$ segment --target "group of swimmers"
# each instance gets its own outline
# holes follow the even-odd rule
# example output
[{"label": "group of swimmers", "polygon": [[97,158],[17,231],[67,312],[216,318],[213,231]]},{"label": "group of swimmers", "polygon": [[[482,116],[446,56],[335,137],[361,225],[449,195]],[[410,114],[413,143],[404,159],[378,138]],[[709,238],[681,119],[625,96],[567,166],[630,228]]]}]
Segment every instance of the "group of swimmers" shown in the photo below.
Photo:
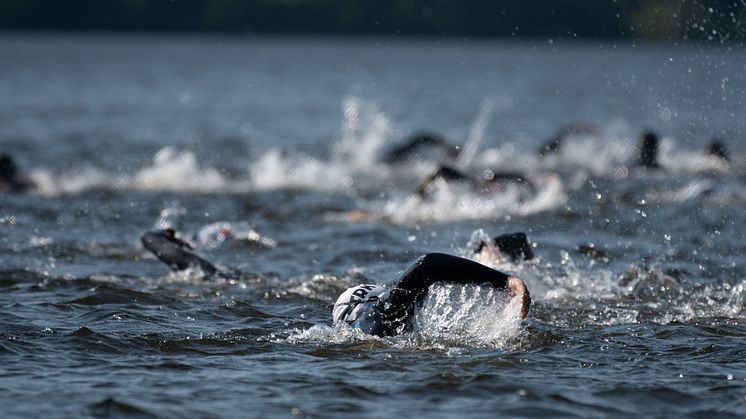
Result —
[{"label": "group of swimmers", "polygon": [[[428,150],[434,151],[441,156],[439,165],[419,183],[415,193],[424,198],[432,194],[434,185],[439,182],[468,184],[473,190],[490,193],[504,189],[507,184],[521,187],[532,193],[537,189],[534,181],[524,174],[512,171],[486,170],[478,176],[471,175],[455,166],[463,150],[437,134],[423,132],[411,136],[400,144],[391,148],[381,158],[382,162],[391,165],[406,163],[418,158]],[[542,159],[560,153],[567,140],[572,137],[594,135],[599,135],[599,130],[591,124],[572,124],[560,129],[537,150],[537,156]],[[0,192],[18,193],[28,191],[34,187],[33,182],[21,174],[11,156],[0,151]],[[660,136],[655,132],[648,129],[642,133],[637,147],[638,151],[633,166],[649,169],[662,169],[659,159]],[[705,154],[727,165],[730,160],[725,144],[721,139],[713,138],[705,149]]]},{"label": "group of swimmers", "polygon": [[[393,336],[410,330],[415,309],[424,299],[430,286],[437,282],[460,284],[486,284],[503,291],[520,305],[520,318],[527,317],[531,302],[530,293],[523,281],[518,278],[464,258],[440,253],[429,253],[416,260],[393,285],[386,287],[380,285],[362,284],[349,289],[341,294],[334,305],[332,316],[334,323],[345,323],[368,334],[379,336]],[[141,236],[142,245],[173,270],[199,269],[206,278],[222,277],[227,278],[235,277],[237,273],[219,268],[196,254],[192,245],[170,228],[147,232]],[[420,183],[416,193],[424,198],[431,193],[431,187],[436,181],[463,182],[480,191],[499,189],[507,182],[531,189],[534,184],[521,173],[485,171],[481,177],[473,177],[447,164],[441,164]],[[456,160],[462,150],[436,135],[419,133],[383,156],[383,161],[389,164],[405,162],[416,156],[424,148],[433,148],[447,159]],[[515,260],[534,258],[532,250],[524,233],[513,233],[495,237],[491,243],[480,243],[473,250],[476,256],[490,249],[496,249],[505,257]],[[0,192],[24,192],[32,186],[29,180],[20,175],[10,155],[0,153]],[[661,169],[658,159],[659,137],[655,132],[647,131],[641,136],[636,165],[650,169]],[[562,129],[538,150],[538,156],[543,158],[560,151],[566,139],[572,136],[595,134],[595,128],[587,125],[574,125]],[[713,140],[707,148],[707,154],[728,163],[729,158],[722,140]]]},{"label": "group of swimmers", "polygon": [[[527,175],[512,171],[487,170],[475,177],[447,162],[456,162],[462,150],[438,135],[429,133],[417,133],[384,155],[382,161],[388,164],[398,164],[416,159],[428,148],[440,154],[442,163],[421,181],[415,193],[424,198],[431,195],[437,182],[466,184],[474,191],[489,193],[502,190],[508,185],[522,188],[533,194],[537,188],[535,182]],[[537,150],[537,156],[542,159],[559,154],[569,138],[582,136],[599,135],[599,130],[591,124],[574,124],[562,128]],[[652,130],[645,130],[640,137],[637,148],[638,152],[631,166],[646,169],[663,169],[659,159],[660,136]],[[729,164],[730,158],[723,141],[714,137],[705,149],[705,154],[725,164]]]}]

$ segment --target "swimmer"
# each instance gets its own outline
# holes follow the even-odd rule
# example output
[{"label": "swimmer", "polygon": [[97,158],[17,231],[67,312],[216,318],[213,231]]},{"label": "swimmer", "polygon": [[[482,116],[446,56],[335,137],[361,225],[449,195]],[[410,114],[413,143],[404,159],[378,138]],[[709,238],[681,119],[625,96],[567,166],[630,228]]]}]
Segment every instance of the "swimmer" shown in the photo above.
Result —
[{"label": "swimmer", "polygon": [[471,188],[477,192],[490,193],[498,192],[504,189],[507,184],[512,184],[527,188],[531,194],[535,193],[536,189],[535,185],[527,178],[520,174],[512,172],[495,172],[491,170],[486,170],[480,178],[474,178],[458,170],[448,166],[442,165],[422,182],[421,182],[416,192],[420,197],[425,197],[431,195],[435,186],[438,181],[452,182],[460,182],[466,184]]},{"label": "swimmer", "polygon": [[343,322],[368,334],[379,336],[392,336],[409,331],[415,310],[424,299],[430,286],[437,282],[480,285],[487,283],[500,290],[505,290],[511,298],[517,298],[521,306],[520,318],[526,318],[531,302],[530,294],[522,280],[467,259],[440,253],[431,253],[421,257],[406,271],[398,282],[389,289],[379,285],[359,285],[349,289],[340,295],[334,306],[332,315],[334,323]]},{"label": "swimmer", "polygon": [[474,244],[473,254],[476,256],[490,260],[495,259],[494,250],[510,258],[513,263],[522,260],[530,260],[534,258],[533,251],[525,233],[520,232],[512,233],[499,235],[491,239],[487,242],[484,240],[480,240]]},{"label": "swimmer", "polygon": [[404,143],[392,149],[382,157],[382,161],[389,164],[403,163],[410,160],[414,157],[418,155],[418,150],[424,147],[428,147],[436,149],[450,159],[455,159],[459,156],[460,152],[459,148],[450,144],[444,139],[438,135],[427,133],[420,133],[411,137]]},{"label": "swimmer", "polygon": [[17,168],[12,158],[8,154],[0,153],[0,193],[5,192],[20,193],[25,191],[31,187],[30,181],[20,176],[19,176]]},{"label": "swimmer", "polygon": [[174,271],[179,271],[191,268],[201,270],[207,278],[218,276],[228,278],[234,277],[232,273],[222,271],[210,263],[190,251],[194,248],[185,241],[176,237],[174,229],[168,228],[163,230],[147,232],[141,236],[141,241],[144,247],[152,253],[161,261],[168,265]]},{"label": "swimmer", "polygon": [[211,249],[219,247],[225,243],[243,244],[248,243],[255,243],[268,248],[273,248],[277,247],[277,242],[271,238],[261,235],[246,223],[241,222],[233,223],[221,221],[222,222],[214,222],[203,226],[194,231],[191,236],[194,243],[200,248],[204,248]]},{"label": "swimmer", "polygon": [[166,239],[179,245],[180,246],[187,248],[194,251],[194,247],[189,243],[183,240],[176,237],[175,230],[171,228],[167,228],[162,230],[163,234]]},{"label": "swimmer", "polygon": [[595,135],[599,132],[593,125],[587,124],[579,123],[563,127],[558,131],[557,131],[554,136],[540,147],[537,152],[537,155],[541,158],[545,157],[549,155],[559,153],[562,146],[566,139],[571,137],[585,135]]},{"label": "swimmer", "polygon": [[729,163],[730,159],[724,143],[724,142],[717,138],[713,138],[709,144],[706,150],[706,154],[711,157],[718,159],[725,163]]},{"label": "swimmer", "polygon": [[431,194],[435,183],[440,180],[448,182],[449,181],[457,181],[466,183],[473,187],[476,187],[476,180],[471,178],[470,176],[458,170],[448,166],[440,165],[436,171],[431,174],[421,182],[416,192],[419,196],[423,197]]},{"label": "swimmer", "polygon": [[658,158],[659,138],[655,132],[651,131],[646,131],[641,138],[639,144],[639,155],[637,163],[637,167],[643,167],[653,169],[657,169],[661,168]]}]

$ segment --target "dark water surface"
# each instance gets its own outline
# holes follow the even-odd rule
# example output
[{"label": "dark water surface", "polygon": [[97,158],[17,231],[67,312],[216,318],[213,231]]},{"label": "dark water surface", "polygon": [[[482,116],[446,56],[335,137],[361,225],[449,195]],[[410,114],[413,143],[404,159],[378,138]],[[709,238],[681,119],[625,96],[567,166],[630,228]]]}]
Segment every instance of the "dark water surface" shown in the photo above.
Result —
[{"label": "dark water surface", "polygon": [[[0,151],[11,153],[36,188],[27,194],[0,194],[0,413],[4,417],[140,416],[145,417],[383,417],[403,414],[430,417],[541,416],[741,417],[746,415],[745,207],[746,52],[740,48],[528,42],[516,43],[370,40],[24,36],[5,34],[0,41]],[[536,259],[520,263],[477,259],[523,278],[535,299],[529,317],[520,324],[513,304],[484,296],[484,290],[436,285],[417,315],[415,333],[383,340],[331,325],[331,307],[340,291],[363,282],[391,283],[419,254],[438,250],[467,256],[471,237],[524,230],[535,244]],[[477,153],[460,166],[473,174],[488,169],[521,171],[539,186],[530,193],[512,188],[486,195],[442,184],[428,200],[411,193],[436,163],[425,160],[398,167],[379,163],[378,156],[405,136],[422,128],[440,133],[456,144],[481,141]],[[239,279],[204,281],[198,272],[173,273],[143,250],[138,239],[143,231],[169,224],[185,234],[220,220],[252,234],[248,239],[197,248],[209,261],[242,271]],[[655,128],[662,134],[661,171],[628,169],[642,129]],[[571,138],[559,155],[540,161],[534,152],[558,127],[578,121],[596,124],[595,134]],[[728,166],[701,153],[711,136],[723,137],[732,155]]]}]

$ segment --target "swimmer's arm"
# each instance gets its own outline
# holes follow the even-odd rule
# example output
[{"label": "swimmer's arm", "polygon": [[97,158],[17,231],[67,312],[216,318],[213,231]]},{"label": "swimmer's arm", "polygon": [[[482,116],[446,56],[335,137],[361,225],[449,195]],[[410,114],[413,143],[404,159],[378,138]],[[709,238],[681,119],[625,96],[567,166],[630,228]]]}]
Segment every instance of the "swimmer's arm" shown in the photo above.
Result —
[{"label": "swimmer's arm", "polygon": [[489,283],[496,288],[508,291],[511,295],[519,297],[522,304],[522,318],[527,314],[530,303],[530,295],[524,283],[519,279],[467,259],[440,253],[430,253],[418,259],[413,266],[406,271],[400,280],[392,289],[386,302],[391,311],[407,310],[422,299],[431,285],[436,282],[443,282],[461,284],[478,284]]}]

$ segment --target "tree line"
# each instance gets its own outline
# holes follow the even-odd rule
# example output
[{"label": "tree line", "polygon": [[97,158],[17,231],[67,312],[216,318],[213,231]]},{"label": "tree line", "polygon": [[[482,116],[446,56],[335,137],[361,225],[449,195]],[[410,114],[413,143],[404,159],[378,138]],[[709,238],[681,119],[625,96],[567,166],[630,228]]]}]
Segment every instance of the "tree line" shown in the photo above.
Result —
[{"label": "tree line", "polygon": [[321,0],[5,0],[0,12],[0,30],[89,30],[259,33],[376,35],[405,36],[409,35],[466,37],[653,38],[672,40],[701,40],[717,42],[741,41],[746,37],[746,0]]}]

